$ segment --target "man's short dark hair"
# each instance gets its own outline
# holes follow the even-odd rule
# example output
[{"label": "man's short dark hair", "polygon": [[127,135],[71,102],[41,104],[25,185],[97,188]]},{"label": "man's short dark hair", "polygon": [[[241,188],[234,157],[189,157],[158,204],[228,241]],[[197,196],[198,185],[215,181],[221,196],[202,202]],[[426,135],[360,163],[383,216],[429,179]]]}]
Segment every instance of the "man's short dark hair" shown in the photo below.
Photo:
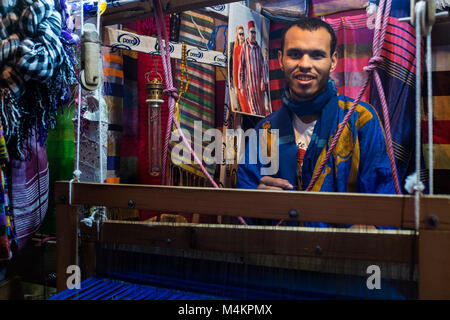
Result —
[{"label": "man's short dark hair", "polygon": [[283,52],[284,48],[285,36],[288,30],[293,27],[296,26],[304,30],[314,31],[320,29],[318,28],[323,28],[327,30],[331,37],[330,48],[330,56],[335,52],[337,40],[334,31],[330,25],[326,22],[316,17],[302,16],[297,20],[293,22],[283,30],[281,41],[281,46],[280,50]]}]

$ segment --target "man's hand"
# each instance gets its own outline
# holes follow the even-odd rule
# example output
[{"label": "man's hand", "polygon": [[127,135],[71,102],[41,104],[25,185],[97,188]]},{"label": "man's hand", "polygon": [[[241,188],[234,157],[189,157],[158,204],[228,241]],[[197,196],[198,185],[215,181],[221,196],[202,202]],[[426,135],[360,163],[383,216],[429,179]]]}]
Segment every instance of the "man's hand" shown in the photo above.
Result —
[{"label": "man's hand", "polygon": [[260,179],[260,182],[258,186],[258,189],[269,190],[284,190],[286,189],[291,190],[294,188],[293,187],[287,180],[279,178],[276,178],[268,176],[265,176]]}]

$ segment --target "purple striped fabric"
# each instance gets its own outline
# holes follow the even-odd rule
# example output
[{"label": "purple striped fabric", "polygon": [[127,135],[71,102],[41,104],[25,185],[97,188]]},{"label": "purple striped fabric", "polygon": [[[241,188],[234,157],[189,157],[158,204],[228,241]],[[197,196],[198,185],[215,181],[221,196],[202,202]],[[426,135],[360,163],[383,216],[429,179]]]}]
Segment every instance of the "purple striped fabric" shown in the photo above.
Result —
[{"label": "purple striped fabric", "polygon": [[[339,93],[354,98],[359,94],[362,85],[368,75],[362,68],[367,65],[372,53],[373,31],[366,26],[367,18],[365,10],[354,10],[352,11],[344,12],[331,15],[324,17],[325,21],[329,23],[335,32],[337,39],[338,62],[335,71],[330,75],[334,80]],[[370,86],[362,97],[361,101],[369,102],[370,90]]]},{"label": "purple striped fabric", "polygon": [[48,208],[49,182],[49,176],[47,156],[45,146],[41,146],[33,134],[31,141],[31,156],[29,161],[12,160],[11,185],[11,201],[10,206],[13,218],[15,237],[18,243],[19,251],[39,228],[44,218]]}]

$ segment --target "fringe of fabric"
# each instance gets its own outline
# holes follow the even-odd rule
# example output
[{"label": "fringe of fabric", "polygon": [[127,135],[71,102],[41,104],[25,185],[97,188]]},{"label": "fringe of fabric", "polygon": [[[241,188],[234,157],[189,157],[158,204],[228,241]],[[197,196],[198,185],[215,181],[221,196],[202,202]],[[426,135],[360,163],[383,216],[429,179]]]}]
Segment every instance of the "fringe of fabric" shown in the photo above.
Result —
[{"label": "fringe of fabric", "polygon": [[73,50],[73,45],[78,42],[77,36],[73,35],[68,25],[69,17],[67,11],[66,0],[41,0],[37,1],[23,0],[1,0],[0,5],[0,59],[2,88],[0,90],[0,120],[4,125],[4,134],[11,159],[29,160],[32,128],[38,124],[38,138],[41,145],[45,143],[48,131],[56,125],[57,106],[62,105],[70,99],[70,86],[77,82],[74,67],[76,63]]},{"label": "fringe of fabric", "polygon": [[25,160],[29,160],[30,150],[30,141],[34,125],[38,123],[38,137],[40,145],[44,145],[49,129],[53,129],[56,124],[57,109],[70,95],[70,86],[76,82],[75,72],[70,64],[63,64],[63,66],[57,70],[50,81],[43,83],[32,81],[27,82],[25,92],[18,100],[9,88],[2,88],[0,92],[0,120],[4,125],[4,134],[10,156],[15,159]]},{"label": "fringe of fabric", "polygon": [[212,187],[211,183],[205,178],[184,169],[171,163],[169,165],[169,181],[170,185],[175,186],[182,186],[203,187]]}]

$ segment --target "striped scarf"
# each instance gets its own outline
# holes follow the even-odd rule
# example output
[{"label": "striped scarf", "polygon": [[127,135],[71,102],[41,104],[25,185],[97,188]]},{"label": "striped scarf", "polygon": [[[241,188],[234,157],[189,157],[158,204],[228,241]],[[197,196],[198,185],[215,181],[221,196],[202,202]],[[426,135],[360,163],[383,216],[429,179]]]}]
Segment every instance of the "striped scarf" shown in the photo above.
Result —
[{"label": "striped scarf", "polygon": [[[196,141],[194,137],[194,121],[202,121],[201,133],[204,134],[209,129],[214,127],[215,115],[215,66],[192,62],[188,62],[188,71],[190,79],[188,92],[183,95],[179,103],[180,117],[180,127],[190,133],[192,149],[203,152],[210,142],[206,141],[199,141],[201,145],[193,146]],[[214,25],[214,19],[206,15],[191,11],[181,14],[180,31],[180,42],[200,47],[205,47],[212,32]],[[172,158],[171,173],[172,184],[191,185],[203,185],[205,177],[203,173],[193,159],[187,159],[190,155],[180,138],[178,141],[170,141],[169,152],[178,143],[185,152],[171,154]],[[177,60],[175,71],[175,82],[174,86],[179,89],[181,85],[179,77],[181,73],[181,63]],[[216,164],[204,165],[210,175],[214,176]],[[200,152],[197,156],[202,159]]]},{"label": "striped scarf", "polygon": [[0,5],[0,65],[1,83],[0,94],[0,119],[4,125],[6,141],[11,155],[20,158],[24,158],[23,146],[30,150],[29,139],[32,134],[32,127],[37,121],[40,126],[39,131],[40,143],[44,142],[48,128],[54,126],[57,107],[61,101],[68,97],[68,87],[76,81],[75,74],[73,68],[73,62],[66,51],[74,40],[66,25],[66,10],[64,0],[54,2],[54,0],[1,0]]},{"label": "striped scarf", "polygon": [[337,91],[333,80],[329,78],[325,91],[316,97],[310,100],[306,101],[298,101],[291,98],[290,96],[288,87],[285,88],[282,99],[283,103],[290,111],[294,113],[299,117],[310,115],[320,115],[323,108],[328,102],[330,98],[336,95]]}]

